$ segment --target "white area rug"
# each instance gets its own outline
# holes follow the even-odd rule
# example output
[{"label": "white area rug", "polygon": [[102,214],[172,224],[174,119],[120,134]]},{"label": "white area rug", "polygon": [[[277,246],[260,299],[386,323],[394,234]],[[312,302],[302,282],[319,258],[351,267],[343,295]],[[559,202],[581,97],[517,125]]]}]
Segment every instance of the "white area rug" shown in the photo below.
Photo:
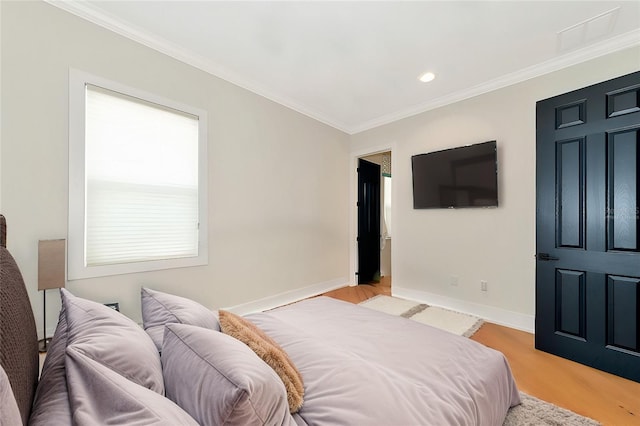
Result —
[{"label": "white area rug", "polygon": [[372,309],[394,315],[401,316],[466,337],[470,336],[478,330],[483,323],[483,320],[475,316],[462,313],[442,308],[430,306],[414,301],[383,295],[379,295],[360,303],[360,305]]},{"label": "white area rug", "polygon": [[[414,301],[383,295],[378,295],[360,303],[360,305],[366,307],[393,315],[406,317],[404,314],[417,306],[420,306],[420,303]],[[425,307],[428,305],[422,305]]]},{"label": "white area rug", "polygon": [[[383,295],[379,295],[358,304],[363,306],[393,315],[401,316],[452,332],[461,336],[469,337],[478,330],[484,321],[478,317],[424,304],[414,301]],[[522,404],[511,408],[507,414],[503,426],[596,426],[601,424],[593,420],[579,415],[573,412],[536,398],[521,392]]]}]

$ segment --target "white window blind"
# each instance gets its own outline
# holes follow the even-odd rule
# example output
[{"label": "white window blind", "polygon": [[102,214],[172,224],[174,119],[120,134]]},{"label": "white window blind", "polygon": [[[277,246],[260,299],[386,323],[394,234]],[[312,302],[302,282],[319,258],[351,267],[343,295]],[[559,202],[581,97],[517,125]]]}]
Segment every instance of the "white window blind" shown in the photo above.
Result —
[{"label": "white window blind", "polygon": [[85,126],[85,266],[93,266],[192,257],[198,256],[199,194],[199,117],[86,83]]}]

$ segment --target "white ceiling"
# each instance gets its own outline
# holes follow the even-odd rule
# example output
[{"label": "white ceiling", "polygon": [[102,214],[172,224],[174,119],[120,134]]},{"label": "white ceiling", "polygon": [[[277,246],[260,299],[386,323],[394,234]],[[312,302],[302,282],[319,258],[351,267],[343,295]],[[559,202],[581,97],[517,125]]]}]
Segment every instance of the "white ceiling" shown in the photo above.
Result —
[{"label": "white ceiling", "polygon": [[[413,2],[385,1],[374,2],[354,1],[279,2],[197,1],[49,1],[55,5],[344,131],[354,133],[552,71],[640,43],[640,1],[435,1]],[[422,83],[416,78],[425,71],[433,71],[437,77],[432,83]]]}]

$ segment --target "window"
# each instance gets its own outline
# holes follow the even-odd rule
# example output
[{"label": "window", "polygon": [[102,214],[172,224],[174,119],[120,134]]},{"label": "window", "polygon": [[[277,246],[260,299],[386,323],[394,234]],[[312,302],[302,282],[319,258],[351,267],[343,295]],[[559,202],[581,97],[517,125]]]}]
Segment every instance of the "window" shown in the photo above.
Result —
[{"label": "window", "polygon": [[207,264],[206,200],[206,112],[178,104],[73,69],[70,74],[69,239],[69,279],[73,279]]}]

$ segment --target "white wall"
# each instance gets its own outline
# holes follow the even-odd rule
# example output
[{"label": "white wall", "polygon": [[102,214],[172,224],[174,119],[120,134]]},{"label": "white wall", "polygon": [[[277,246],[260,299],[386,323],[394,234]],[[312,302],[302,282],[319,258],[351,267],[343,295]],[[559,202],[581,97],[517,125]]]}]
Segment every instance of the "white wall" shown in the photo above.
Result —
[{"label": "white wall", "polygon": [[[42,2],[1,2],[1,71],[2,81],[0,189],[2,212],[8,219],[9,247],[23,273],[39,327],[42,322],[42,295],[37,292],[37,240],[67,237],[68,169],[68,71],[72,67],[209,111],[209,266],[73,281],[66,286],[77,295],[102,302],[120,301],[122,312],[140,322],[139,291],[141,284],[190,297],[211,308],[240,304],[273,295],[346,284],[349,275],[348,216],[348,135]],[[57,306],[55,292],[50,292],[47,324],[56,324]]]},{"label": "white wall", "polygon": [[[640,48],[633,48],[431,111],[352,136],[351,152],[361,154],[371,147],[372,153],[380,146],[393,145],[394,170],[393,175],[394,186],[393,247],[393,293],[478,313],[499,322],[526,329],[532,329],[535,306],[535,109],[537,101],[631,72],[640,69]],[[412,209],[411,155],[495,139],[498,143],[499,163],[499,207],[491,209],[417,210]],[[488,293],[480,292],[480,280],[488,280]],[[450,276],[458,277],[458,286],[450,286]]]}]

